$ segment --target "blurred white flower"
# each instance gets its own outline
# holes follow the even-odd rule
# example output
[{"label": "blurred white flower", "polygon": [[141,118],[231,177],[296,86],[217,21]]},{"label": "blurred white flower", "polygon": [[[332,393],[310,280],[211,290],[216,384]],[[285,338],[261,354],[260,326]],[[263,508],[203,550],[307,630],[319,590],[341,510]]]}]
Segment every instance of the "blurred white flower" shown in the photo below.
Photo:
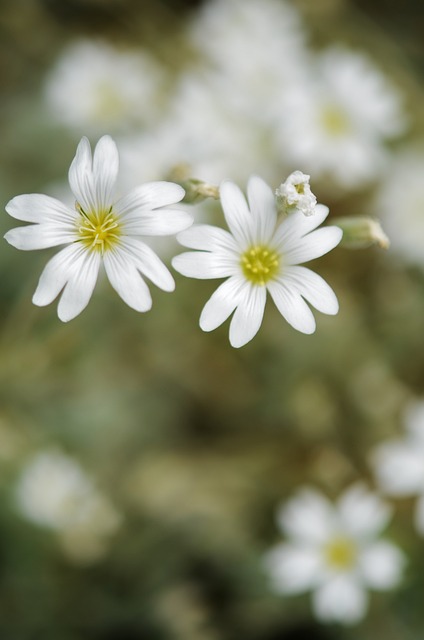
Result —
[{"label": "blurred white flower", "polygon": [[387,156],[384,141],[399,135],[404,131],[406,123],[402,111],[400,94],[389,82],[387,78],[362,54],[353,53],[335,46],[314,57],[310,64],[310,75],[307,81],[302,77],[296,87],[292,88],[282,109],[277,136],[280,142],[282,151],[293,163],[303,167],[316,177],[322,177],[344,188],[356,188],[376,178],[384,166]]},{"label": "blurred white flower", "polygon": [[297,330],[309,334],[314,332],[316,326],[314,317],[304,298],[319,311],[329,314],[336,314],[338,310],[337,298],[327,283],[311,270],[296,265],[324,255],[340,242],[342,234],[341,229],[331,226],[314,231],[327,217],[329,210],[323,205],[317,205],[315,215],[307,218],[301,212],[294,212],[279,223],[277,219],[276,205],[273,192],[260,177],[251,177],[247,186],[248,205],[240,189],[233,183],[228,181],[221,184],[220,191],[221,203],[230,232],[210,225],[196,225],[176,237],[183,246],[198,250],[177,255],[172,262],[174,268],[185,276],[203,279],[227,278],[226,282],[220,285],[205,306],[200,316],[200,327],[205,331],[215,330],[234,312],[230,327],[230,344],[235,347],[241,347],[254,337],[261,325],[268,291],[281,314]]},{"label": "blurred white flower", "polygon": [[[165,176],[176,165],[184,163],[191,167],[193,177],[218,184],[229,175],[236,180],[245,181],[260,162],[262,169],[273,177],[274,173],[279,176],[280,165],[275,150],[261,126],[254,126],[250,118],[240,112],[229,99],[227,91],[223,92],[220,79],[212,72],[188,72],[183,73],[171,97],[167,114],[158,126],[136,139],[139,146],[139,166],[151,174]],[[130,143],[127,148],[135,147]]]},{"label": "blurred white flower", "polygon": [[280,203],[283,209],[288,209],[295,208],[302,212],[304,215],[308,216],[313,214],[317,203],[317,199],[311,190],[309,184],[310,176],[303,173],[298,170],[289,175],[285,182],[276,190],[277,204]]},{"label": "blurred white flower", "polygon": [[15,491],[17,507],[22,515],[33,523],[59,532],[84,531],[101,536],[113,534],[120,524],[121,518],[107,498],[96,489],[91,480],[74,459],[57,450],[47,450],[36,454],[28,463],[18,480]]},{"label": "blurred white flower", "polygon": [[100,41],[83,40],[71,44],[65,49],[46,79],[45,96],[49,110],[58,121],[79,131],[101,133],[105,131],[127,129],[131,126],[152,121],[157,112],[163,76],[163,69],[149,54],[141,50],[133,52],[118,49],[107,43]]},{"label": "blurred white flower", "polygon": [[424,401],[416,401],[409,406],[405,413],[405,419],[406,433],[403,437],[390,440],[384,442],[376,448],[372,455],[373,468],[381,491],[391,496],[401,497],[418,495],[415,517],[415,525],[419,533],[424,536]]},{"label": "blurred white flower", "polygon": [[33,298],[34,304],[41,306],[49,304],[62,292],[58,307],[59,319],[69,321],[80,313],[88,304],[97,280],[100,267],[104,265],[110,283],[124,301],[135,310],[142,312],[151,309],[151,296],[143,274],[164,291],[174,291],[175,284],[170,272],[148,245],[141,240],[139,236],[163,236],[175,234],[191,224],[192,218],[183,211],[171,207],[183,198],[184,190],[178,185],[167,182],[150,182],[135,188],[126,196],[116,201],[114,195],[119,163],[118,151],[112,138],[105,136],[99,140],[92,158],[90,144],[86,138],[82,138],[69,171],[69,183],[76,200],[74,209],[51,197],[39,194],[18,195],[6,205],[7,212],[16,219],[35,224],[15,228],[6,233],[5,239],[15,247],[24,250],[39,249],[68,244],[49,261],[42,274]]},{"label": "blurred white flower", "polygon": [[407,149],[396,155],[384,174],[384,178],[378,188],[374,204],[375,215],[381,220],[390,240],[391,248],[406,264],[424,266],[424,252],[423,248],[424,228],[424,147]]},{"label": "blurred white flower", "polygon": [[306,51],[304,42],[305,38],[299,14],[293,6],[282,0],[211,0],[203,5],[201,10],[195,14],[188,35],[190,40],[214,70],[217,76],[217,87],[219,98],[231,103],[239,114],[247,114],[255,121],[260,121],[268,125],[277,104],[279,95],[289,90],[291,81],[302,72],[303,59]]},{"label": "blurred white flower", "polygon": [[371,493],[361,484],[356,484],[347,490],[334,505],[314,489],[304,488],[277,512],[278,526],[289,540],[274,547],[265,557],[265,567],[271,578],[273,588],[278,592],[288,595],[311,591],[314,613],[318,619],[325,622],[336,621],[348,625],[358,622],[365,616],[368,605],[367,589],[390,590],[400,582],[405,558],[396,546],[379,538],[381,531],[387,526],[391,513],[389,507],[381,501],[377,495]]}]

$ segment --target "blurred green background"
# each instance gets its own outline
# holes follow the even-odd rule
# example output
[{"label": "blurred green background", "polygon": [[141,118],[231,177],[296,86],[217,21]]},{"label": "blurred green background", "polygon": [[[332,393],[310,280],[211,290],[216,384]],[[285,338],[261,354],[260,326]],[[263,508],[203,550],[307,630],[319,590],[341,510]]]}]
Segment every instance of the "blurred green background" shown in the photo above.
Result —
[{"label": "blurred green background", "polygon": [[[20,253],[5,243],[0,254],[0,398],[0,636],[8,640],[236,640],[376,640],[418,640],[424,635],[424,568],[423,543],[411,525],[412,502],[400,501],[388,535],[402,547],[409,559],[404,583],[395,594],[373,595],[369,616],[354,629],[323,625],[313,620],[308,597],[284,598],[272,593],[260,562],[264,552],[280,539],[275,522],[275,508],[306,482],[336,497],[349,483],[362,478],[373,486],[368,454],[374,445],[400,432],[402,411],[408,402],[424,393],[424,265],[412,264],[402,254],[373,247],[356,251],[340,248],[311,266],[327,279],[339,297],[341,311],[335,318],[317,314],[317,332],[309,337],[293,331],[269,303],[259,336],[241,350],[230,349],[227,325],[208,335],[198,328],[198,315],[217,282],[189,281],[175,274],[178,289],[171,295],[152,288],[153,309],[142,316],[126,307],[106,282],[99,283],[88,309],[66,326],[57,319],[55,305],[36,309],[30,301],[42,269],[52,251]],[[200,61],[186,31],[204,8],[202,2],[125,0],[1,0],[0,5],[0,189],[4,204],[17,193],[53,193],[64,181],[78,141],[85,133],[94,144],[101,133],[121,134],[122,118],[99,131],[81,123],[72,128],[53,115],[45,98],[46,81],[66,47],[79,40],[104,41],[121,49],[148,52],[164,72],[161,99],[168,106],[179,78]],[[389,164],[413,144],[424,160],[422,6],[417,1],[301,0],[289,4],[299,14],[311,51],[340,42],[367,55],[403,93],[409,128],[400,140],[386,145]],[[20,505],[17,492],[26,469],[44,452],[59,452],[89,479],[90,491],[107,501],[106,514],[94,512],[92,523],[73,530],[30,517]],[[331,176],[311,181],[319,200],[329,205],[333,222],[341,215],[376,215],[372,202],[385,177],[384,171],[370,183],[350,189],[335,188]],[[126,139],[153,131],[153,145],[167,155],[166,137],[155,138],[155,129],[170,108],[161,104],[148,121],[126,127]],[[283,181],[291,168],[290,161],[268,171],[263,150],[251,150],[249,161],[265,179]],[[207,202],[193,206],[194,217],[220,220],[219,207]],[[415,238],[424,245],[422,210],[418,210]],[[139,168],[139,181],[150,171],[150,148]],[[4,212],[1,221],[2,232],[16,225]],[[412,223],[399,206],[398,228]],[[244,151],[235,151],[234,172],[244,160]],[[215,134],[205,127],[205,139]]]}]

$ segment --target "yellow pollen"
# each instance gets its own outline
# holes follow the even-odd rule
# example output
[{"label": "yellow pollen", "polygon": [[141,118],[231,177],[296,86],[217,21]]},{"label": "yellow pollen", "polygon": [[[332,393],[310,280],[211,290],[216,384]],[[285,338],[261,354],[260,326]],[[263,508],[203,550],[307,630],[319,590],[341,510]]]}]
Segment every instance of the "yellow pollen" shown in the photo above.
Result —
[{"label": "yellow pollen", "polygon": [[112,212],[112,206],[109,210],[91,211],[89,214],[84,211],[79,203],[76,203],[76,208],[80,215],[80,218],[77,224],[80,240],[86,247],[94,251],[99,251],[102,255],[116,243],[121,233],[119,227],[116,216]]},{"label": "yellow pollen", "polygon": [[280,262],[278,254],[264,246],[253,246],[244,253],[241,258],[241,266],[244,276],[250,281],[257,285],[264,285],[276,275],[279,268]]},{"label": "yellow pollen", "polygon": [[357,556],[357,548],[353,541],[352,541],[347,538],[339,537],[341,538],[336,538],[324,546],[324,552],[325,558],[329,566],[335,569],[342,570],[347,570],[352,568],[355,563]]},{"label": "yellow pollen", "polygon": [[348,119],[341,109],[334,106],[329,105],[323,109],[321,115],[321,120],[324,127],[330,135],[337,137],[347,133],[351,127]]}]

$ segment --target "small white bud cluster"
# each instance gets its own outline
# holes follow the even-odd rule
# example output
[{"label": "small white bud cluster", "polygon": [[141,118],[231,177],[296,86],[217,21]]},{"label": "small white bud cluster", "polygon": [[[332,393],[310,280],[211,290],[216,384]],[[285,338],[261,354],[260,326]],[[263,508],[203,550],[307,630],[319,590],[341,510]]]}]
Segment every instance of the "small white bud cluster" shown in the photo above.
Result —
[{"label": "small white bud cluster", "polygon": [[298,170],[290,174],[284,183],[276,190],[277,204],[278,210],[286,214],[295,209],[301,211],[305,216],[309,216],[313,214],[317,203],[317,199],[310,189],[309,181],[310,177]]}]

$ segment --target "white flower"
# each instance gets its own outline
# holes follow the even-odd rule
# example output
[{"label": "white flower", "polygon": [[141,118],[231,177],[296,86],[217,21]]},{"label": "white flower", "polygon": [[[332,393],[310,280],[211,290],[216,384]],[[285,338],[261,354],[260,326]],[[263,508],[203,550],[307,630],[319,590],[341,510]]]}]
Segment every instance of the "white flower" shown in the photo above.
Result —
[{"label": "white flower", "polygon": [[317,199],[311,190],[309,184],[310,176],[302,173],[301,171],[294,171],[276,191],[277,202],[280,198],[283,208],[289,208],[294,207],[301,211],[304,215],[308,216],[313,214],[317,203]]},{"label": "white flower", "polygon": [[15,493],[18,508],[23,516],[38,525],[52,529],[60,532],[75,529],[87,528],[94,529],[100,534],[112,533],[117,527],[120,521],[120,517],[107,499],[97,491],[90,479],[75,460],[57,450],[47,450],[36,454],[29,462],[23,471],[16,486]]},{"label": "white flower", "polygon": [[172,263],[175,269],[186,276],[203,279],[228,278],[215,292],[205,306],[200,317],[200,327],[205,331],[211,331],[219,326],[235,311],[230,327],[230,341],[233,347],[241,347],[253,338],[261,325],[268,290],[280,312],[294,328],[304,333],[313,333],[316,325],[313,314],[303,298],[324,314],[337,314],[338,303],[334,292],[322,278],[308,269],[297,265],[323,255],[335,247],[340,241],[343,232],[336,227],[328,227],[314,231],[328,215],[328,207],[317,205],[315,215],[307,218],[300,211],[289,215],[280,224],[277,219],[276,206],[273,193],[269,186],[259,177],[251,177],[247,187],[248,204],[239,188],[231,182],[224,182],[220,188],[221,203],[230,232],[210,225],[196,225],[176,237],[182,245],[199,251],[184,253],[174,258]]},{"label": "white flower", "polygon": [[381,220],[390,240],[391,250],[401,258],[406,264],[416,265],[424,269],[424,252],[423,248],[424,228],[424,154],[421,142],[421,146],[407,148],[398,154],[385,172],[384,179],[379,186],[374,203],[375,215]]},{"label": "white flower", "polygon": [[279,0],[213,0],[203,4],[200,11],[195,14],[189,32],[189,38],[217,73],[220,85],[219,99],[232,103],[237,114],[247,114],[255,122],[269,127],[270,120],[279,108],[279,97],[290,90],[291,83],[302,74],[306,48],[304,31],[299,14],[293,4]]},{"label": "white flower", "polygon": [[98,132],[115,129],[119,130],[151,120],[157,111],[163,72],[158,63],[142,50],[132,52],[120,50],[105,42],[99,41],[82,40],[73,43],[65,49],[46,79],[45,94],[48,108],[56,119],[66,125],[78,130]]},{"label": "white flower", "polygon": [[301,75],[297,87],[292,87],[287,99],[281,108],[281,115],[277,135],[285,155],[293,163],[305,168],[316,177],[324,178],[346,189],[359,187],[378,176],[385,164],[387,153],[384,147],[384,141],[399,135],[405,128],[405,119],[402,112],[400,95],[379,70],[363,55],[352,53],[339,47],[334,47],[315,57],[310,66],[310,78],[305,80]]},{"label": "white flower", "polygon": [[279,527],[288,540],[272,549],[265,557],[265,567],[271,578],[274,589],[282,594],[296,594],[311,590],[315,615],[322,621],[337,621],[344,624],[353,624],[365,616],[368,604],[367,589],[388,590],[399,584],[404,563],[403,556],[397,547],[386,541],[377,539],[389,520],[391,510],[375,494],[369,493],[363,485],[357,484],[348,489],[334,505],[318,492],[306,487],[280,509],[277,515]]},{"label": "white flower", "polygon": [[417,401],[409,406],[405,415],[405,421],[407,432],[404,437],[387,441],[378,446],[373,453],[372,457],[373,467],[381,490],[388,495],[398,497],[418,495],[418,499],[415,514],[415,524],[419,533],[424,536],[424,401]]},{"label": "white flower", "polygon": [[112,286],[126,303],[135,310],[144,312],[150,309],[152,302],[148,287],[142,276],[146,277],[163,290],[174,291],[175,283],[169,271],[149,246],[141,240],[139,236],[161,236],[174,234],[190,225],[192,220],[187,213],[172,208],[184,195],[184,190],[176,184],[165,182],[152,182],[141,185],[119,200],[113,198],[119,163],[118,152],[114,141],[108,136],[103,136],[97,144],[93,159],[88,139],[82,138],[69,171],[69,183],[76,200],[74,209],[49,196],[38,194],[20,195],[12,199],[5,208],[13,218],[35,224],[15,228],[6,233],[5,239],[16,248],[26,250],[38,249],[68,244],[49,261],[42,274],[32,302],[39,306],[49,305],[63,290],[58,307],[58,316],[63,321],[69,321],[80,313],[89,303],[102,263]]}]

